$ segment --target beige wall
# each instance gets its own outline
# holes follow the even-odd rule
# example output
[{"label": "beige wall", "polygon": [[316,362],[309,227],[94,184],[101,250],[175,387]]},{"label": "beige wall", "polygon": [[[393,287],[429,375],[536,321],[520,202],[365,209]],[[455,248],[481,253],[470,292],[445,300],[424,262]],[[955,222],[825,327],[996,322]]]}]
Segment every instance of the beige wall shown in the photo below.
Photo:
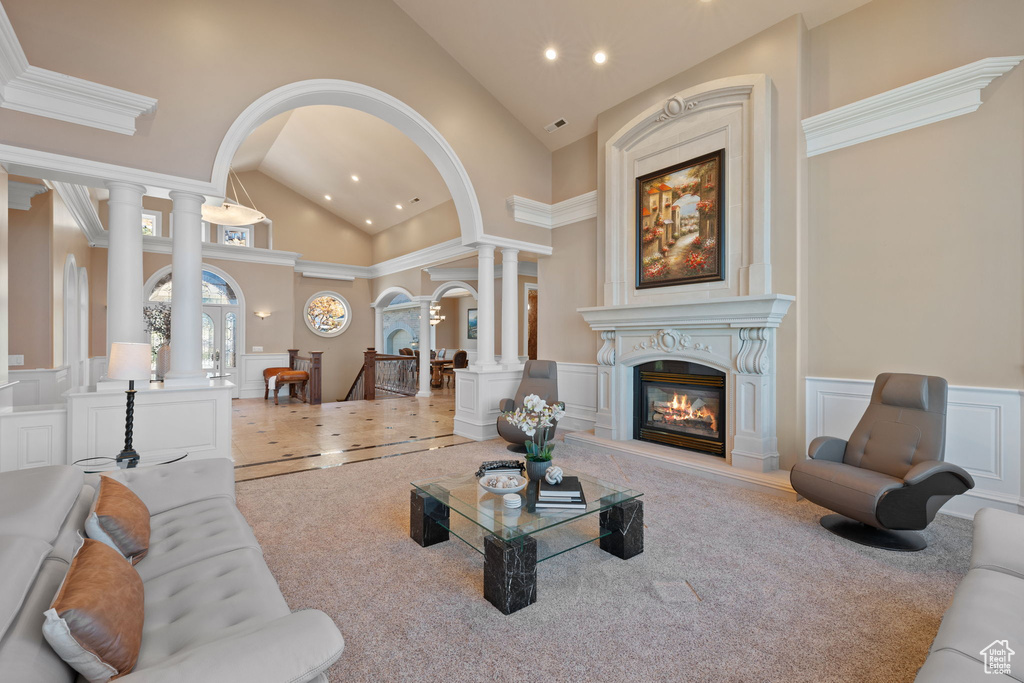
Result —
[{"label": "beige wall", "polygon": [[[296,274],[294,278],[296,309],[294,317],[294,341],[303,356],[309,351],[323,351],[322,384],[322,396],[325,403],[343,399],[362,366],[364,349],[374,345],[374,311],[370,309],[369,282],[365,280],[350,282],[305,278]],[[314,294],[321,291],[330,291],[338,293],[348,301],[351,307],[352,322],[342,335],[332,338],[321,337],[310,331],[303,318],[305,302]]]},{"label": "beige wall", "polygon": [[[809,305],[812,317],[808,370],[809,375],[871,379],[881,371],[908,371],[945,376],[952,384],[1021,388],[1024,359],[1024,268],[1024,207],[1020,198],[1024,181],[1024,70],[1020,66],[993,82],[983,93],[984,104],[977,112],[811,158],[808,191],[811,213]],[[810,42],[814,75],[811,115],[986,57],[1024,54],[1024,4],[1011,0],[897,0],[872,3],[812,30]]]},{"label": "beige wall", "polygon": [[[230,125],[250,103],[279,86],[312,78],[335,78],[371,85],[403,101],[425,117],[447,139],[464,164],[478,196],[487,230],[496,234],[528,234],[547,243],[544,229],[521,230],[505,212],[504,199],[512,193],[542,201],[550,201],[550,155],[544,146],[483,87],[394,3],[347,0],[304,4],[300,11],[285,12],[276,0],[223,0],[198,6],[192,3],[139,3],[126,0],[86,3],[64,0],[42,3],[31,0],[8,0],[3,4],[31,64],[157,98],[160,109],[139,121],[136,136],[122,136],[5,109],[0,111],[0,128],[7,143],[199,179],[209,180],[216,151]],[[251,36],[274,36],[274,44],[287,45],[288,50],[274,49]]]},{"label": "beige wall", "polygon": [[597,172],[598,150],[597,132],[554,151],[552,155],[552,202],[557,203],[597,189]]},{"label": "beige wall", "polygon": [[301,253],[302,259],[364,266],[371,265],[371,236],[327,210],[259,171],[249,171],[238,176],[258,209],[274,222],[273,245],[275,249]]},{"label": "beige wall", "polygon": [[454,203],[450,200],[398,224],[373,236],[372,241],[373,262],[378,263],[461,236],[459,221]]},{"label": "beige wall", "polygon": [[33,196],[30,211],[10,210],[8,214],[9,226],[9,288],[14,293],[9,302],[10,327],[9,354],[24,355],[24,365],[15,369],[54,368],[52,319],[53,281],[51,261],[52,238],[53,191]]},{"label": "beige wall", "polygon": [[461,298],[442,298],[440,314],[446,318],[435,327],[435,344],[437,349],[456,350],[460,348],[460,319],[459,304]]}]

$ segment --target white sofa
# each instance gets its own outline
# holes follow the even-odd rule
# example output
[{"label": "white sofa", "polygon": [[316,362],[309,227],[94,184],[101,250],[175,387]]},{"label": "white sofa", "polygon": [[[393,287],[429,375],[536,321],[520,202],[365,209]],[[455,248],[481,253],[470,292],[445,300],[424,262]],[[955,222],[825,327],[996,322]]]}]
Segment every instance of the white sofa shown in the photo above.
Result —
[{"label": "white sofa", "polygon": [[[916,683],[991,683],[995,681],[1024,681],[1024,516],[984,507],[975,514],[972,555],[969,570],[956,589],[952,603],[944,616],[927,658],[916,678]],[[982,652],[994,644],[996,649],[1007,647],[1014,653],[1009,657],[1010,676],[986,674],[986,656]]]},{"label": "white sofa", "polygon": [[[233,469],[230,460],[217,458],[115,472],[110,474],[137,493],[151,513],[150,550],[136,566],[145,586],[145,617],[140,655],[133,672],[117,680],[129,683],[193,683],[238,681],[277,683],[326,682],[324,671],[340,657],[345,642],[332,619],[316,609],[291,612],[264,561],[261,550],[247,522],[235,506]],[[65,575],[100,479],[71,466],[52,466],[0,474],[0,680],[21,683],[72,683],[78,676],[51,649],[42,636],[43,612],[49,607]]]}]

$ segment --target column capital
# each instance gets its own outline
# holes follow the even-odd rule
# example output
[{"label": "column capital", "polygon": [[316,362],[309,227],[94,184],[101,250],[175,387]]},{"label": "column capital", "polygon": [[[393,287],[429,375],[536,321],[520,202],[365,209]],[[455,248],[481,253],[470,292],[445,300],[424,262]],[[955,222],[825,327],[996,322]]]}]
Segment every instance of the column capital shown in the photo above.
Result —
[{"label": "column capital", "polygon": [[478,258],[487,258],[494,259],[495,246],[488,244],[481,244],[477,246]]},{"label": "column capital", "polygon": [[521,250],[517,248],[507,247],[509,248],[503,248],[501,249],[503,260],[517,260],[518,254]]},{"label": "column capital", "polygon": [[135,194],[140,198],[146,193],[147,189],[144,185],[122,181],[107,181],[103,184],[111,193],[110,201],[118,201],[112,196],[116,193],[122,196],[118,199],[125,199]]},{"label": "column capital", "polygon": [[173,190],[168,193],[170,198],[174,203],[174,210],[178,210],[180,204],[182,208],[191,209],[190,204],[195,205],[198,211],[207,198],[202,194],[177,190]]}]

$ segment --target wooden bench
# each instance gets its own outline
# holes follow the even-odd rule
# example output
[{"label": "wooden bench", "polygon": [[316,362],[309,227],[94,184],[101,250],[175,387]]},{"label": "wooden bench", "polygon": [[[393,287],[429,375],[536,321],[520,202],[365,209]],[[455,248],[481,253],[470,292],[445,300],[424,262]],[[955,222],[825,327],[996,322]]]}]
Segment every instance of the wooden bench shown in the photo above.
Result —
[{"label": "wooden bench", "polygon": [[274,395],[275,405],[279,405],[278,394],[283,385],[298,385],[298,392],[291,392],[296,393],[301,400],[305,401],[306,390],[306,384],[309,380],[309,376],[308,372],[300,370],[296,370],[286,367],[265,368],[263,374],[265,386],[265,400],[269,399],[270,383],[270,378],[276,377],[274,389]]}]

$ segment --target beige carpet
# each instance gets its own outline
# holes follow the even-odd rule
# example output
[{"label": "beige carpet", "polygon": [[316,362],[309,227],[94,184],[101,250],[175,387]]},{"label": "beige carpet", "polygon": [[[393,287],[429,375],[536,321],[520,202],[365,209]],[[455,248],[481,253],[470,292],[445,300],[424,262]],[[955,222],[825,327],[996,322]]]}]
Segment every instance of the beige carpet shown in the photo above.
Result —
[{"label": "beige carpet", "polygon": [[833,537],[818,525],[821,508],[665,470],[645,463],[637,465],[560,444],[555,451],[558,464],[628,484],[645,493],[646,553],[625,562],[591,544],[539,564],[538,603],[510,616],[504,616],[482,598],[482,556],[457,539],[423,549],[408,537],[410,480],[475,469],[480,461],[506,456],[501,442],[466,445],[237,484],[239,507],[250,521],[291,608],[319,608],[333,617],[347,640],[346,651],[330,673],[331,681],[805,681],[810,682],[911,681],[922,663],[958,580],[967,571],[971,522],[942,516],[925,532],[931,547],[920,553],[891,553],[857,546]]}]

